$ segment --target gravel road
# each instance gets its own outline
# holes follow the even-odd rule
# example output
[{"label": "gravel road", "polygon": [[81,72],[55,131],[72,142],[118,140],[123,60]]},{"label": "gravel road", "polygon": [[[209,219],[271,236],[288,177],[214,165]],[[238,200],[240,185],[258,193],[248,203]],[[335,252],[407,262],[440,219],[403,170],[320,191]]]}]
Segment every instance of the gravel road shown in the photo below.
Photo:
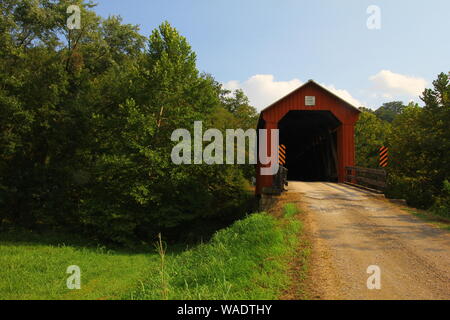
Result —
[{"label": "gravel road", "polygon": [[[311,262],[311,289],[312,299],[450,299],[450,233],[439,229],[420,220],[404,210],[403,206],[392,203],[381,196],[342,184],[320,183],[290,182],[288,192],[297,194],[299,203],[306,215],[307,227],[313,247]],[[381,289],[368,289],[367,280],[372,274],[367,273],[368,266],[378,266],[380,270]]]}]

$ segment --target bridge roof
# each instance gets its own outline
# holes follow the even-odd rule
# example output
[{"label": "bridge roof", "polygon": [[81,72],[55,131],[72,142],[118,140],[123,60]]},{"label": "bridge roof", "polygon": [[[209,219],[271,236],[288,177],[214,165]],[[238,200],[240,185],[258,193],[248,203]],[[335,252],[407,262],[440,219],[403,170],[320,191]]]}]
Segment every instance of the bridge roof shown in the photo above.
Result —
[{"label": "bridge roof", "polygon": [[278,104],[281,101],[290,96],[294,94],[302,88],[310,84],[313,84],[317,86],[332,96],[343,102],[347,106],[358,113],[362,113],[361,112],[358,107],[339,96],[334,93],[322,85],[315,81],[311,79],[310,80],[300,86],[296,89],[284,96],[265,108],[261,111],[261,114]]}]

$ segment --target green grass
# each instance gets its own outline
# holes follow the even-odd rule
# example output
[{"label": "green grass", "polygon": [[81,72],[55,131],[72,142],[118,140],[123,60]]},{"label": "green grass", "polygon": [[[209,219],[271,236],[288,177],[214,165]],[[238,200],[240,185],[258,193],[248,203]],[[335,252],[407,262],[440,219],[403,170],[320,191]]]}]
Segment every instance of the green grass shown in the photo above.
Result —
[{"label": "green grass", "polygon": [[[120,299],[124,292],[133,290],[149,270],[157,267],[157,254],[140,254],[113,252],[101,247],[93,248],[76,245],[52,244],[57,239],[51,239],[50,243],[41,243],[33,241],[18,241],[9,235],[1,235],[0,240],[0,299],[115,299]],[[67,266],[76,265],[81,268],[81,290],[68,290],[66,281],[70,274],[66,274]]]},{"label": "green grass", "polygon": [[422,210],[410,208],[405,208],[404,210],[417,217],[436,226],[441,229],[445,230],[450,231],[450,219],[446,217],[441,216],[425,210]]},{"label": "green grass", "polygon": [[[295,267],[290,270],[291,276],[294,280],[291,287],[289,291],[290,299],[301,300],[309,300],[309,294],[305,288],[305,283],[308,273],[309,259],[311,251],[311,246],[309,242],[301,237],[301,240],[297,240],[297,245],[296,252],[291,255],[292,261]],[[297,206],[295,203],[286,203],[283,208],[283,216],[286,218],[292,218],[303,213]]]},{"label": "green grass", "polygon": [[285,217],[291,217],[296,215],[300,212],[296,205],[293,203],[288,203],[284,205],[283,212]]},{"label": "green grass", "polygon": [[[83,245],[83,241],[62,241],[62,237],[38,236],[30,237],[19,234],[0,235],[0,299],[153,299],[277,299],[290,284],[289,263],[297,253],[299,238],[302,226],[291,209],[287,212],[283,218],[277,219],[265,213],[254,214],[216,233],[208,243],[198,245],[182,252],[173,247],[166,248],[163,241],[159,242],[158,250],[151,248],[145,253],[110,251],[102,247],[93,247]],[[81,269],[81,290],[69,290],[66,286],[66,280],[70,275],[65,273],[69,265],[78,265]]]},{"label": "green grass", "polygon": [[180,299],[184,300],[197,299],[205,300],[212,299],[277,299],[284,289],[288,287],[291,280],[288,274],[288,261],[295,253],[299,239],[298,235],[302,228],[301,222],[293,217],[288,217],[278,220],[267,214],[261,213],[252,215],[217,233],[209,243],[200,245],[177,256],[166,259],[164,275],[156,271],[148,276],[142,287],[131,294],[128,298],[139,299]]}]

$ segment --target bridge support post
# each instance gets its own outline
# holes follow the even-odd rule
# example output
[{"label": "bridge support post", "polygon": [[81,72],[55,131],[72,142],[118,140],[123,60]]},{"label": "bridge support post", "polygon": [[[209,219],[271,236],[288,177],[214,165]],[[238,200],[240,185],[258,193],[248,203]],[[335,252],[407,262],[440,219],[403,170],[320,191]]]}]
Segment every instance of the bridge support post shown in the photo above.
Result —
[{"label": "bridge support post", "polygon": [[[272,188],[274,180],[274,176],[268,175],[270,176],[265,176],[261,175],[261,167],[266,167],[266,165],[262,165],[259,160],[259,154],[257,154],[258,160],[256,168],[257,172],[256,173],[256,184],[257,188],[256,190],[256,194],[262,194],[265,188]],[[278,123],[274,122],[266,121],[264,129],[268,130],[267,131],[267,146],[266,150],[268,150],[268,155],[273,156],[270,153],[272,149],[271,148],[272,138],[271,134],[271,130],[278,129]],[[278,153],[278,147],[277,150]]]},{"label": "bridge support post", "polygon": [[355,164],[355,159],[354,136],[354,124],[342,124],[339,128],[337,133],[338,145],[338,155],[339,161],[338,176],[338,180],[340,183],[344,183],[346,174],[345,167],[353,167]]}]

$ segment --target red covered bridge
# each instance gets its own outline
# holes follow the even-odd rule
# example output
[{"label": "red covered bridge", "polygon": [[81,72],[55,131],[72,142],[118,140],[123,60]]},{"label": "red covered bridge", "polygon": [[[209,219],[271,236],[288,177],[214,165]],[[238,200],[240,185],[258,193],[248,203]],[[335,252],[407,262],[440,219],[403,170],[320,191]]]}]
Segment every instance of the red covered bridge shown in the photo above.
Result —
[{"label": "red covered bridge", "polygon": [[[358,119],[360,112],[357,107],[344,100],[311,79],[306,83],[262,111],[259,120],[258,129],[279,129],[279,143],[287,148],[285,166],[288,170],[288,180],[305,181],[318,181],[345,182],[346,167],[353,167],[355,163],[354,128],[355,124]],[[264,176],[259,173],[261,165],[258,160],[256,182],[256,194],[261,194],[274,185],[274,176]],[[270,145],[270,130],[268,141]]]}]

